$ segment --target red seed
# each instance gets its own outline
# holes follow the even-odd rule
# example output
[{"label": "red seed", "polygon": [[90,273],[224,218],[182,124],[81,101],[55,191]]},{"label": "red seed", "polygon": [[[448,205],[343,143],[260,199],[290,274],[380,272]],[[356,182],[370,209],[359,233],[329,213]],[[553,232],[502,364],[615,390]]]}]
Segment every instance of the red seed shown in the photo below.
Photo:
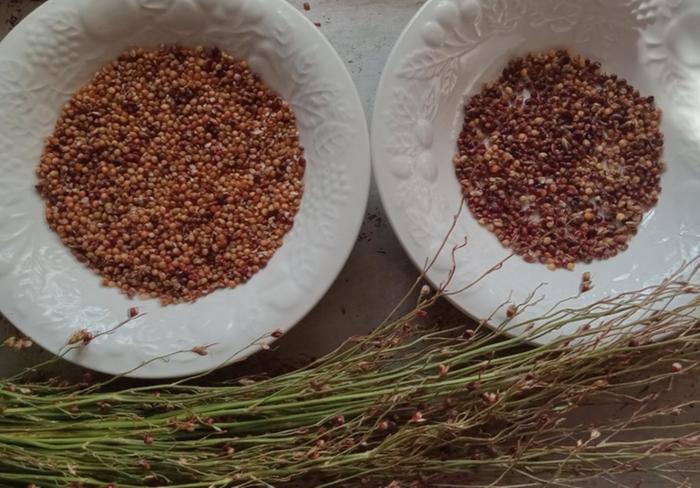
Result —
[{"label": "red seed", "polygon": [[[488,84],[465,104],[463,126],[453,163],[468,206],[475,219],[529,263],[540,262],[548,267],[573,269],[576,263],[609,258],[626,249],[644,213],[656,204],[661,188],[663,136],[659,129],[660,115],[651,98],[643,97],[623,79],[601,72],[600,65],[562,50],[529,55],[512,60],[503,71],[498,81]],[[526,90],[532,94],[526,103],[521,97]],[[601,85],[606,93],[602,102],[598,94]]]},{"label": "red seed", "polygon": [[485,392],[484,394],[483,392],[482,398],[487,404],[492,405],[496,403],[499,400],[500,396],[498,393]]},{"label": "red seed", "polygon": [[415,412],[411,419],[411,422],[417,423],[421,423],[426,421],[426,419],[425,419],[420,411],[416,411],[418,412]]},{"label": "red seed", "polygon": [[218,49],[167,46],[155,49],[131,48],[96,74],[93,80],[72,96],[61,112],[52,134],[48,137],[37,171],[37,190],[45,200],[47,222],[79,260],[101,275],[103,285],[118,288],[129,297],[159,298],[163,305],[193,301],[218,289],[234,287],[246,281],[265,266],[291,228],[302,198],[305,160],[292,107],[251,71],[246,61],[238,60]]}]

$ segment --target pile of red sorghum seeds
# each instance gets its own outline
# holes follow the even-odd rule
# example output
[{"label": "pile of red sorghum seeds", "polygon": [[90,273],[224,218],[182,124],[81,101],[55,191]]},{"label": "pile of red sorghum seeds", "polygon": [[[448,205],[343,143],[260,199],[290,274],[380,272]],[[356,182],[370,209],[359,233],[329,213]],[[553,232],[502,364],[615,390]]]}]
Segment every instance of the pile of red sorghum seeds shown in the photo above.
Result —
[{"label": "pile of red sorghum seeds", "polygon": [[237,286],[265,266],[291,227],[302,198],[305,163],[293,112],[288,103],[266,86],[244,61],[238,60],[215,48],[160,47],[159,49],[131,49],[98,72],[92,81],[77,92],[62,110],[53,134],[48,138],[38,170],[38,190],[45,199],[47,222],[74,254],[102,276],[104,285],[118,287],[128,295],[158,298],[165,304],[194,300],[219,288]]},{"label": "pile of red sorghum seeds", "polygon": [[468,101],[464,110],[464,125],[458,140],[458,152],[454,159],[457,175],[472,214],[505,245],[529,262],[542,262],[552,269],[560,267],[573,269],[576,263],[608,258],[626,249],[629,241],[636,233],[644,213],[656,204],[661,188],[663,137],[659,129],[661,113],[655,106],[653,97],[645,97],[618,76],[601,72],[600,64],[560,50],[513,59],[506,67],[497,81],[488,84]]}]

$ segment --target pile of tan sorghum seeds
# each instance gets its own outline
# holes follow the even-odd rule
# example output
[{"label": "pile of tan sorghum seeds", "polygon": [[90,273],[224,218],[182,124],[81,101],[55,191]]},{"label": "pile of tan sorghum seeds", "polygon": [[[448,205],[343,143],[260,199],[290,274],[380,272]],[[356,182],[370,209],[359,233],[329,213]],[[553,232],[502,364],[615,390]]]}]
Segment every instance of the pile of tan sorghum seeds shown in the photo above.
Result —
[{"label": "pile of tan sorghum seeds", "polygon": [[488,84],[465,105],[463,130],[458,140],[458,153],[453,160],[469,209],[480,223],[494,233],[504,246],[511,248],[529,262],[542,262],[552,269],[559,267],[573,269],[576,263],[608,258],[626,249],[629,241],[636,233],[644,213],[656,204],[661,188],[663,137],[659,129],[661,113],[655,106],[653,97],[644,97],[622,78],[601,72],[599,64],[561,50],[514,59],[508,64],[497,81]]},{"label": "pile of tan sorghum seeds", "polygon": [[219,288],[237,286],[265,266],[291,227],[302,197],[305,163],[294,116],[290,106],[260,80],[244,61],[237,60],[218,49],[163,47],[129,50],[98,72],[92,81],[75,94],[62,111],[53,134],[48,138],[38,170],[38,190],[45,199],[47,222],[74,254],[102,276],[104,285],[118,287],[130,296],[159,297],[164,304],[194,300]]}]

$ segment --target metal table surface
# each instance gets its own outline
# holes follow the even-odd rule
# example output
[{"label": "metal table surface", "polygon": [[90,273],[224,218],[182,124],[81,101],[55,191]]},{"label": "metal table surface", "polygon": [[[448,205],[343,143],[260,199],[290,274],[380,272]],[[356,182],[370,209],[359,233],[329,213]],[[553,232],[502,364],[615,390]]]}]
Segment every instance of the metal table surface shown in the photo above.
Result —
[{"label": "metal table surface", "polygon": [[[227,368],[226,374],[265,370],[275,372],[301,364],[330,350],[347,337],[367,332],[387,315],[415,280],[417,271],[404,252],[384,216],[376,188],[373,184],[361,233],[348,262],[327,294],[309,314],[290,332],[277,342],[275,350],[257,355],[244,363]],[[375,92],[384,64],[400,32],[424,2],[420,0],[309,0],[311,10],[303,10],[303,0],[289,0],[312,21],[320,23],[320,28],[345,62],[357,86],[368,121],[371,117]],[[4,35],[43,0],[0,0],[0,38]],[[50,356],[36,347],[18,354],[4,349],[0,353],[0,375],[5,375]],[[671,394],[680,402],[700,398],[700,388],[697,375],[678,384]],[[700,422],[700,408],[693,408],[674,419],[673,423]],[[648,480],[641,474],[635,479],[643,482],[640,486],[660,487],[671,486],[658,479]],[[15,333],[13,327],[0,316],[0,339]],[[441,304],[438,311],[445,318],[459,316],[458,312],[447,304]],[[79,368],[61,364],[61,372],[80,374]],[[700,486],[700,474],[689,481],[689,486]],[[596,416],[599,412],[592,412],[582,414]]]}]

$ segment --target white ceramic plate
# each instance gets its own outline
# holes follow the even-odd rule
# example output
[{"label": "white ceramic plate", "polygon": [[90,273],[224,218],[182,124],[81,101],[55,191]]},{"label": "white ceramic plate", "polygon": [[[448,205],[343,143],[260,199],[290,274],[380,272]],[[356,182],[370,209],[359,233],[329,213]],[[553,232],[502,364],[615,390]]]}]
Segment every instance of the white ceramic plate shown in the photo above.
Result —
[{"label": "white ceramic plate", "polygon": [[[45,3],[23,21],[0,43],[0,307],[7,318],[41,345],[54,352],[62,349],[72,332],[85,327],[96,333],[109,329],[125,318],[129,308],[135,306],[147,315],[67,356],[72,362],[108,373],[123,373],[155,357],[214,343],[206,357],[181,353],[165,361],[153,361],[132,374],[141,377],[168,377],[192,374],[217,366],[231,358],[241,359],[259,348],[253,342],[277,329],[287,330],[303,317],[327,290],[346,260],[358,234],[368,195],[370,171],[368,134],[362,108],[354,86],[341,60],[319,30],[286,2],[279,0],[55,0]],[[304,197],[293,228],[266,267],[243,286],[213,293],[192,304],[161,307],[156,300],[129,300],[115,289],[103,288],[97,275],[77,262],[46,224],[41,200],[34,189],[34,170],[40,156],[44,138],[50,134],[62,104],[103,65],[129,46],[155,46],[159,44],[214,45],[247,60],[266,82],[294,106],[307,159]]]},{"label": "white ceramic plate", "polygon": [[[595,288],[572,304],[582,305],[610,295],[655,284],[700,252],[700,3],[695,0],[595,0],[434,0],[427,2],[403,32],[388,61],[379,86],[372,127],[373,165],[383,204],[404,247],[419,267],[434,256],[461,204],[461,191],[451,162],[462,123],[464,99],[479,91],[483,82],[496,79],[509,59],[529,52],[564,47],[601,62],[604,70],[622,75],[644,94],[653,95],[664,112],[665,159],[669,166],[662,179],[663,190],[658,206],[646,215],[638,235],[634,237],[628,250],[609,260],[578,266],[575,272],[560,270],[551,273],[541,264],[529,264],[516,256],[473,288],[452,298],[459,308],[478,319],[487,317],[512,294],[512,302],[521,302],[541,283],[547,284],[536,293],[543,300],[526,311],[523,319],[539,316],[561,300],[577,294],[583,271],[591,271]],[[445,280],[451,265],[449,250],[468,236],[470,243],[456,254],[457,271],[450,289],[460,289],[510,254],[465,208],[429,277],[434,284]],[[504,308],[494,321],[505,318]]]}]

